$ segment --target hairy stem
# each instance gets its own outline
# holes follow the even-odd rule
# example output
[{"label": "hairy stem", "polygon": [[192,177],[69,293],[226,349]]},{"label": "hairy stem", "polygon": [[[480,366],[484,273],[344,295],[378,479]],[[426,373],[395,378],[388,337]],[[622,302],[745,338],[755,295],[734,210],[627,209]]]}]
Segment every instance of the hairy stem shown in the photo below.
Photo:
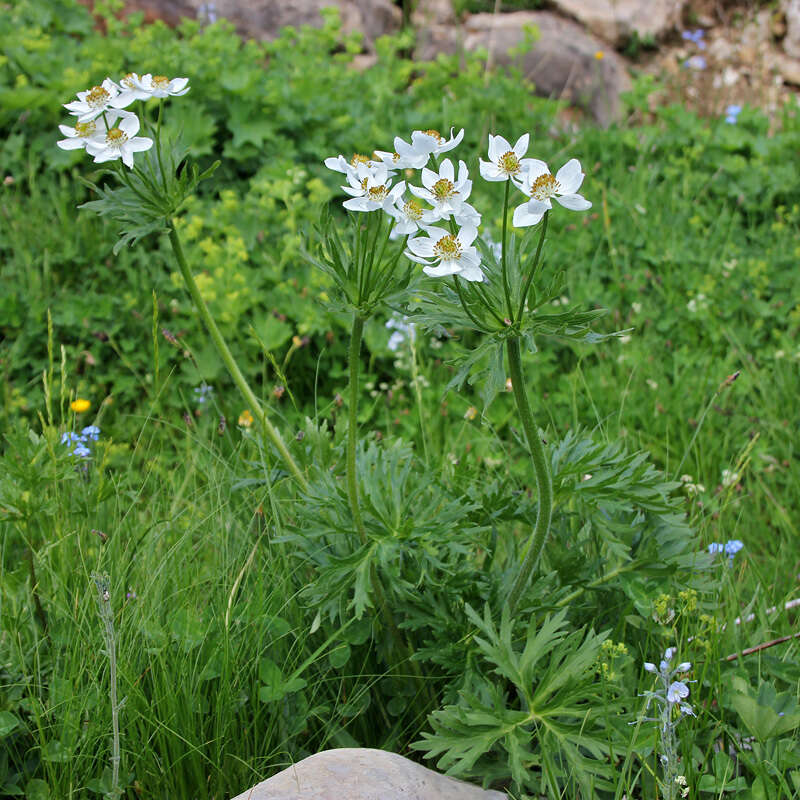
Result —
[{"label": "hairy stem", "polygon": [[553,494],[550,472],[547,464],[544,446],[541,440],[529,405],[522,372],[520,341],[519,336],[507,339],[507,349],[513,392],[526,437],[534,468],[538,493],[538,506],[535,528],[524,559],[508,597],[508,601],[511,612],[515,611],[521,596],[537,566],[550,528]]},{"label": "hairy stem", "polygon": [[229,373],[242,394],[251,411],[278,452],[289,470],[303,490],[308,490],[307,480],[288,450],[278,431],[272,424],[263,410],[257,398],[240,369],[204,301],[184,255],[180,240],[173,224],[170,229],[169,237],[172,248],[188,291]]},{"label": "hairy stem", "polygon": [[349,391],[348,414],[348,435],[346,465],[348,498],[354,523],[361,539],[362,543],[366,542],[366,534],[360,512],[358,496],[356,462],[357,435],[358,386],[361,343],[363,331],[364,320],[357,311],[354,312],[349,351]]}]

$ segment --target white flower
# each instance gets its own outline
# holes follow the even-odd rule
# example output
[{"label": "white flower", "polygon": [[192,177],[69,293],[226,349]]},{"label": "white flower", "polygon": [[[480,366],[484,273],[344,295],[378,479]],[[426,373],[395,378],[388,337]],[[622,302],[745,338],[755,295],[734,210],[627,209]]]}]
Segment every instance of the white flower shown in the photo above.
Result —
[{"label": "white flower", "polygon": [[676,672],[681,673],[688,672],[691,668],[691,662],[681,662],[676,668]]},{"label": "white flower", "polygon": [[721,482],[724,487],[729,487],[734,485],[738,483],[740,479],[740,476],[737,472],[726,469],[723,469],[721,475]]},{"label": "white flower", "polygon": [[457,135],[453,136],[453,128],[451,128],[450,139],[446,140],[437,130],[424,131],[418,130],[413,131],[411,144],[406,143],[402,138],[396,137],[394,141],[395,151],[400,158],[405,158],[408,162],[408,166],[417,169],[425,165],[431,155],[437,156],[444,152],[451,150],[459,144],[463,138],[464,130],[462,129]]},{"label": "white flower", "polygon": [[119,93],[113,100],[111,104],[116,108],[125,108],[136,100],[147,100],[153,95],[141,86],[141,77],[136,73],[127,73],[120,81],[118,85]]},{"label": "white flower", "polygon": [[372,170],[379,166],[380,162],[360,154],[354,153],[352,157],[349,161],[342,155],[327,158],[323,161],[327,168],[347,175],[355,174],[360,166],[364,166]]},{"label": "white flower", "polygon": [[460,161],[458,177],[456,181],[453,164],[448,158],[442,162],[438,173],[426,168],[422,169],[421,177],[424,188],[409,186],[410,191],[416,196],[427,201],[434,206],[435,219],[449,218],[453,214],[460,212],[464,201],[470,196],[472,185],[465,162]]},{"label": "white flower", "polygon": [[431,210],[424,210],[420,204],[414,199],[408,200],[401,196],[397,196],[393,204],[384,209],[396,220],[389,238],[394,239],[414,233],[424,226],[436,221],[434,214]]},{"label": "white flower", "polygon": [[560,169],[554,177],[545,163],[536,159],[526,159],[527,169],[523,170],[522,180],[514,183],[531,199],[514,210],[513,223],[514,227],[524,227],[536,224],[540,221],[545,212],[552,208],[550,198],[554,197],[562,206],[571,210],[580,211],[590,209],[592,204],[576,192],[583,182],[584,174],[581,170],[580,162],[576,159],[572,159]]},{"label": "white flower", "polygon": [[57,146],[64,150],[70,150],[84,148],[89,140],[99,132],[103,134],[107,132],[107,122],[112,125],[119,118],[124,115],[123,111],[109,110],[101,117],[83,122],[79,121],[72,125],[58,125],[59,129],[66,138],[56,142]]},{"label": "white flower", "polygon": [[118,125],[107,130],[99,131],[86,141],[86,151],[94,157],[94,163],[101,163],[120,158],[127,167],[133,168],[133,153],[145,151],[151,148],[153,144],[153,140],[147,137],[137,137],[140,125],[138,117],[133,114],[123,113]]},{"label": "white flower", "polygon": [[462,228],[456,236],[437,226],[427,226],[428,237],[418,237],[408,241],[406,255],[410,260],[427,265],[422,269],[428,276],[441,277],[449,275],[457,275],[468,281],[483,281],[483,274],[480,268],[480,257],[472,243],[477,236],[477,229],[473,227]]},{"label": "white flower", "polygon": [[422,166],[427,162],[427,155],[421,163],[419,158],[411,158],[402,156],[397,152],[391,152],[379,150],[375,150],[373,154],[373,158],[382,163],[390,170],[413,169],[417,169]]},{"label": "white flower", "polygon": [[667,701],[672,704],[677,703],[689,696],[689,690],[685,683],[678,681],[673,681],[670,685],[667,691]]},{"label": "white flower", "polygon": [[165,76],[161,75],[153,75],[148,73],[140,78],[134,80],[133,73],[131,81],[137,90],[146,92],[149,97],[162,98],[170,96],[181,96],[185,94],[189,91],[188,82],[189,78],[177,78],[169,79]]},{"label": "white flower", "polygon": [[89,90],[77,93],[78,100],[65,104],[64,107],[72,114],[78,117],[78,122],[85,122],[93,120],[109,108],[111,101],[119,95],[119,88],[107,77],[100,86],[95,86]]},{"label": "white flower", "polygon": [[654,663],[650,662],[645,662],[644,665],[644,669],[649,672],[655,673],[658,671]]},{"label": "white flower", "polygon": [[388,210],[405,191],[405,182],[401,181],[390,189],[389,176],[385,166],[381,164],[373,169],[363,164],[359,164],[356,170],[347,174],[348,181],[351,186],[342,186],[343,190],[352,196],[342,204],[349,210],[363,212],[368,212],[380,209]]},{"label": "white flower", "polygon": [[400,319],[393,317],[386,322],[385,328],[394,329],[387,344],[388,349],[392,351],[397,351],[401,344],[407,339],[411,342],[414,342],[416,337],[416,330],[413,322],[408,322],[407,316]]},{"label": "white flower", "polygon": [[480,159],[480,174],[486,181],[505,181],[512,177],[521,177],[526,165],[522,162],[523,157],[527,151],[529,142],[529,134],[525,134],[519,138],[513,148],[505,138],[489,134],[488,154],[490,161],[486,162]]},{"label": "white flower", "polygon": [[453,218],[459,227],[473,227],[478,228],[481,223],[482,216],[471,204],[464,202],[459,210],[453,214]]}]

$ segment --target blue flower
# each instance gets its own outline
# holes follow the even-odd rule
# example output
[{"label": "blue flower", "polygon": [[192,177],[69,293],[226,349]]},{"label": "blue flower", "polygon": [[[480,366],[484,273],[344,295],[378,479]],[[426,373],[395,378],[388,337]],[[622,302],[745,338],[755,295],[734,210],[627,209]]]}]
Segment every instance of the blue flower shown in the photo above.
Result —
[{"label": "blue flower", "polygon": [[82,437],[80,435],[70,431],[69,431],[62,434],[60,441],[61,444],[74,443],[79,443],[83,441]]},{"label": "blue flower", "polygon": [[742,106],[734,104],[728,106],[725,110],[725,122],[729,124],[736,124],[738,116],[742,110]]},{"label": "blue flower", "polygon": [[84,442],[88,440],[98,441],[100,432],[100,427],[93,425],[86,427],[82,429],[81,433],[81,437]]},{"label": "blue flower", "polygon": [[700,70],[704,70],[707,65],[706,59],[703,56],[697,55],[689,57],[684,63],[684,66],[691,69]]},{"label": "blue flower", "polygon": [[724,545],[720,543],[712,543],[708,545],[708,550],[710,554],[715,555],[724,552]]},{"label": "blue flower", "polygon": [[704,40],[704,29],[696,29],[693,31],[683,31],[682,36],[684,40],[692,42],[697,45],[700,50],[705,49],[706,43]]},{"label": "blue flower", "polygon": [[71,454],[83,458],[89,458],[91,454],[90,449],[85,445],[80,443],[76,444]]},{"label": "blue flower", "polygon": [[724,546],[724,550],[725,554],[729,556],[731,560],[732,560],[736,553],[743,549],[744,545],[740,540],[729,540]]},{"label": "blue flower", "polygon": [[206,383],[202,383],[198,388],[194,388],[195,399],[198,405],[203,405],[210,399],[214,389]]}]

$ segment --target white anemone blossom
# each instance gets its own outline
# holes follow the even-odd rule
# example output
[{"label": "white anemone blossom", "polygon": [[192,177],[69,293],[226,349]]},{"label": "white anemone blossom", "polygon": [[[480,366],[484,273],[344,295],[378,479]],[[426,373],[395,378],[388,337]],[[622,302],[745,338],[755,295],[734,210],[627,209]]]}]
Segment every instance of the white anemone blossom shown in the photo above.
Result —
[{"label": "white anemone blossom", "polygon": [[112,102],[119,94],[119,88],[107,77],[100,86],[95,86],[89,90],[77,93],[78,100],[65,104],[64,107],[72,114],[78,117],[78,123],[91,121],[108,109]]},{"label": "white anemone blossom", "polygon": [[83,122],[78,121],[73,125],[58,125],[59,129],[66,138],[56,142],[57,146],[64,150],[71,150],[85,148],[88,141],[94,136],[107,133],[108,129],[107,125],[113,125],[124,113],[113,108],[96,119]]},{"label": "white anemone blossom", "polygon": [[94,163],[102,163],[120,158],[127,167],[132,168],[134,163],[133,154],[151,149],[154,141],[150,138],[137,136],[140,126],[139,118],[134,114],[121,112],[121,118],[117,124],[107,130],[99,130],[86,141],[86,151],[94,157]]},{"label": "white anemone blossom", "polygon": [[504,181],[514,178],[520,179],[528,163],[533,159],[523,159],[529,144],[529,134],[526,133],[518,139],[513,148],[504,137],[489,134],[488,155],[490,160],[486,162],[480,158],[480,174],[486,181]]},{"label": "white anemone blossom", "polygon": [[472,242],[477,238],[477,229],[473,227],[463,227],[456,235],[436,226],[427,226],[425,230],[429,236],[415,238],[408,241],[406,255],[411,260],[425,265],[423,271],[428,275],[434,277],[442,277],[450,275],[457,275],[468,281],[482,281],[484,276],[480,267],[480,257]]},{"label": "white anemone blossom", "polygon": [[467,166],[463,160],[459,162],[458,178],[456,179],[453,163],[448,159],[444,159],[438,173],[426,168],[422,169],[421,177],[424,188],[409,186],[410,191],[419,198],[425,200],[433,206],[436,220],[445,219],[460,212],[465,201],[471,193],[472,182],[469,178]]},{"label": "white anemone blossom", "polygon": [[544,162],[536,159],[526,159],[526,167],[520,181],[515,183],[522,192],[530,197],[528,201],[515,209],[513,217],[513,225],[518,228],[537,224],[546,212],[552,208],[550,198],[554,197],[560,205],[570,210],[581,211],[591,208],[591,203],[577,193],[585,176],[577,159],[571,159],[553,176]]},{"label": "white anemone blossom", "polygon": [[138,91],[146,92],[148,97],[163,98],[170,96],[181,96],[186,94],[189,90],[188,84],[190,79],[184,77],[170,79],[162,75],[153,75],[148,73],[135,80],[132,75],[132,82]]},{"label": "white anemone blossom", "polygon": [[342,173],[346,175],[355,174],[358,169],[362,165],[372,170],[379,166],[380,160],[371,158],[355,152],[349,161],[341,154],[335,157],[326,158],[324,161],[325,166],[330,170]]},{"label": "white anemone blossom", "polygon": [[113,99],[112,104],[115,108],[125,108],[136,100],[146,100],[153,96],[151,92],[142,87],[142,77],[135,73],[127,73],[119,82],[118,86],[119,90],[119,94]]},{"label": "white anemone blossom", "polygon": [[416,130],[412,132],[411,145],[399,137],[394,138],[395,151],[399,157],[407,160],[409,167],[418,169],[424,166],[428,161],[431,155],[436,156],[453,149],[460,143],[464,135],[464,129],[454,136],[451,127],[450,138],[446,140],[437,130]]},{"label": "white anemone blossom", "polygon": [[397,196],[393,204],[385,208],[386,212],[395,219],[395,223],[390,234],[390,239],[396,239],[402,236],[410,235],[437,220],[431,210],[425,210],[415,199],[407,200],[402,196]]},{"label": "white anemone blossom", "polygon": [[352,197],[343,203],[345,208],[352,211],[367,212],[383,209],[388,211],[405,192],[405,182],[401,181],[393,187],[390,186],[390,177],[385,166],[381,164],[373,168],[360,163],[356,170],[348,173],[347,178],[350,185],[341,188]]}]

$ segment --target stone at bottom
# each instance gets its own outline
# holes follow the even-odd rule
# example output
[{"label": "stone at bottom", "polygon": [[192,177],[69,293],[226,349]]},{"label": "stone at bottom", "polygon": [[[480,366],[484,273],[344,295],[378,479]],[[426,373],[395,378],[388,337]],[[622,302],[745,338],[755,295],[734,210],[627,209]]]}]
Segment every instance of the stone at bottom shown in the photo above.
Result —
[{"label": "stone at bottom", "polygon": [[507,800],[507,796],[501,792],[483,789],[438,773],[394,753],[375,749],[357,748],[345,748],[325,751],[312,755],[236,796],[233,800]]}]

